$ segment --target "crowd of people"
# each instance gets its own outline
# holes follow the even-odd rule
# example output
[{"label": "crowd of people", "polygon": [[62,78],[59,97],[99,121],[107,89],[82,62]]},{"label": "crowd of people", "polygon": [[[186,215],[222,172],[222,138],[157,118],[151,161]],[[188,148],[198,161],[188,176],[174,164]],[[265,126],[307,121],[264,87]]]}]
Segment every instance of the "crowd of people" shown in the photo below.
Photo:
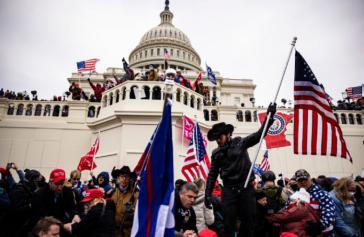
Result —
[{"label": "crowd of people", "polygon": [[[364,215],[364,177],[358,175],[354,180],[350,177],[337,178],[321,176],[314,178],[304,169],[299,169],[291,179],[281,177],[278,181],[274,172],[268,170],[262,174],[259,182],[253,181],[252,195],[245,195],[250,211],[246,209],[227,209],[222,199],[228,198],[228,183],[224,186],[216,180],[211,191],[206,186],[206,182],[200,178],[190,183],[180,179],[175,182],[175,204],[174,208],[176,236],[220,236],[236,236],[241,225],[248,221],[250,234],[255,237],[296,236],[304,237],[319,236],[362,236]],[[91,171],[89,181],[81,182],[81,173],[77,170],[72,171],[67,178],[64,169],[54,169],[50,174],[49,181],[37,170],[19,170],[15,163],[10,163],[4,168],[0,168],[1,179],[0,188],[0,228],[1,236],[114,236],[130,236],[138,194],[137,175],[127,166],[107,172],[102,172],[95,177]],[[225,219],[231,218],[231,212],[243,212],[235,214],[239,216],[234,222]],[[244,218],[240,214],[250,212],[249,220]],[[230,235],[226,228],[232,228],[234,234]]]}]

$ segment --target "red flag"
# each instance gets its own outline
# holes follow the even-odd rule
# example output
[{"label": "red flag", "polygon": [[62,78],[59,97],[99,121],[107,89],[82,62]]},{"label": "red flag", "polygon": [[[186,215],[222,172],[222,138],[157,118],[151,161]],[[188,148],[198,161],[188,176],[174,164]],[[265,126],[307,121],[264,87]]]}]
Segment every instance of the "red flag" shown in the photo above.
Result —
[{"label": "red flag", "polygon": [[200,71],[197,78],[195,81],[192,86],[192,90],[195,91],[197,86],[198,86],[202,78],[202,74]]},{"label": "red flag", "polygon": [[302,56],[296,50],[295,61],[294,101],[294,154],[311,155],[326,155],[335,156],[347,159],[352,162],[352,158],[347,148],[342,131],[327,100],[325,93],[319,83],[309,66]]},{"label": "red flag", "polygon": [[80,171],[87,170],[92,170],[97,167],[95,162],[94,161],[94,157],[98,151],[99,147],[99,139],[98,137],[95,141],[95,142],[91,147],[89,151],[85,156],[81,157],[79,164],[77,169]]},{"label": "red flag", "polygon": [[[269,128],[267,135],[265,138],[266,144],[267,149],[282,147],[291,145],[289,141],[286,138],[285,133],[287,124],[292,120],[293,116],[293,114],[286,114],[279,112],[277,112],[274,116],[274,121],[273,125]],[[259,120],[261,124],[263,123],[266,116],[266,112],[258,114]]]},{"label": "red flag", "polygon": [[187,156],[184,161],[184,164],[181,171],[184,176],[188,182],[192,182],[195,178],[202,178],[206,181],[210,167],[210,163],[205,147],[203,139],[202,134],[198,125],[194,126],[192,137],[189,146],[187,153]]}]

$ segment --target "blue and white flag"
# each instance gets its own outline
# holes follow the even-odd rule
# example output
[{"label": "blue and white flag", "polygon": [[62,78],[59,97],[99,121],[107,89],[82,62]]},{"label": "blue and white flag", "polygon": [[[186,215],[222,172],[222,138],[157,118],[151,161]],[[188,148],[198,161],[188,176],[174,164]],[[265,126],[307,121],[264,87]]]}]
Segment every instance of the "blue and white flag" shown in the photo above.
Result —
[{"label": "blue and white flag", "polygon": [[166,103],[161,121],[158,127],[149,151],[147,155],[147,160],[145,168],[141,171],[141,180],[139,196],[136,207],[131,236],[134,237],[158,237],[160,236],[171,237],[175,235],[174,230],[175,224],[173,211],[174,199],[173,145],[172,140],[171,111],[171,103]]},{"label": "blue and white flag", "polygon": [[206,68],[207,72],[208,80],[215,85],[216,85],[216,79],[215,75],[210,67],[206,64]]}]

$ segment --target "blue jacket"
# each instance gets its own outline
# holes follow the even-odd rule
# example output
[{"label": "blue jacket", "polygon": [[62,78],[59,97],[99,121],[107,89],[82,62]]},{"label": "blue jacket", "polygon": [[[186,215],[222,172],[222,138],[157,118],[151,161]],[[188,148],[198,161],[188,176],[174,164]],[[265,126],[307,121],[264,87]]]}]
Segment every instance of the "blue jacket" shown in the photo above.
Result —
[{"label": "blue jacket", "polygon": [[109,191],[113,189],[112,188],[110,184],[110,178],[108,172],[104,172],[106,171],[102,172],[98,175],[97,180],[101,175],[104,179],[104,180],[103,184],[99,185],[104,189],[105,195],[105,196],[110,195]]},{"label": "blue jacket", "polygon": [[336,196],[336,191],[332,190],[329,194],[331,197],[335,205],[336,216],[335,227],[336,236],[348,237],[357,236],[361,236],[360,233],[360,228],[358,220],[355,214],[355,204],[346,204],[339,200]]}]

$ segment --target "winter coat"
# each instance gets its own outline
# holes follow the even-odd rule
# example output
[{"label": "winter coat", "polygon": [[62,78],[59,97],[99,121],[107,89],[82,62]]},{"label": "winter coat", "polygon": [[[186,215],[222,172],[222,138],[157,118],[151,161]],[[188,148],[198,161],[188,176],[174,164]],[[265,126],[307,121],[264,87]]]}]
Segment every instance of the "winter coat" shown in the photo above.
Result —
[{"label": "winter coat", "polygon": [[361,236],[360,232],[360,228],[359,221],[356,215],[355,214],[355,205],[354,203],[350,204],[346,204],[338,199],[336,196],[336,191],[332,190],[329,194],[333,201],[335,205],[336,214],[335,227],[335,236],[341,237]]},{"label": "winter coat", "polygon": [[200,191],[198,194],[197,198],[193,207],[196,217],[196,225],[198,232],[199,232],[204,229],[208,226],[213,224],[214,222],[214,214],[213,209],[206,208],[205,204],[204,203],[205,193],[204,191]]},{"label": "winter coat", "polygon": [[81,221],[82,222],[72,224],[72,235],[79,237],[115,237],[115,230],[114,219],[115,211],[114,206],[108,203],[98,203],[90,209],[86,215]]},{"label": "winter coat", "polygon": [[94,92],[95,98],[96,96],[97,101],[101,101],[102,95],[102,94],[105,90],[105,87],[102,86],[98,87],[94,85],[90,80],[89,83]]},{"label": "winter coat", "polygon": [[[117,230],[118,236],[122,227],[122,230],[124,234],[124,236],[130,236],[131,232],[132,222],[133,224],[134,213],[136,202],[138,198],[138,192],[135,193],[132,201],[131,198],[132,194],[131,191],[128,191],[122,192],[117,188],[113,194],[111,198],[114,202],[116,206],[115,223]],[[126,214],[127,208],[127,204],[131,199],[132,203],[132,207]],[[121,226],[122,222],[123,220],[123,226]]]},{"label": "winter coat", "polygon": [[175,196],[174,216],[175,218],[175,231],[181,233],[185,232],[187,230],[192,230],[196,232],[194,233],[198,233],[196,225],[196,215],[193,208],[192,207],[188,209],[184,208],[182,205],[178,192]]},{"label": "winter coat", "polygon": [[[211,196],[217,176],[220,174],[224,187],[241,186],[243,185],[248,175],[251,164],[247,149],[255,145],[259,142],[264,126],[260,126],[262,127],[256,132],[244,138],[240,137],[236,137],[229,141],[228,144],[223,147],[219,147],[215,149],[212,153],[211,160],[211,165],[206,186],[206,195]],[[255,177],[254,173],[252,172],[249,178],[249,182],[253,181]],[[268,124],[268,128],[272,125],[274,120],[271,118]]]},{"label": "winter coat", "polygon": [[306,231],[308,227],[310,222],[315,223],[319,222],[319,218],[315,210],[309,204],[305,203],[300,203],[301,206],[293,205],[289,206],[288,208],[270,216],[266,219],[271,223],[280,224],[282,232],[288,232],[293,233],[301,237],[310,237]]}]

